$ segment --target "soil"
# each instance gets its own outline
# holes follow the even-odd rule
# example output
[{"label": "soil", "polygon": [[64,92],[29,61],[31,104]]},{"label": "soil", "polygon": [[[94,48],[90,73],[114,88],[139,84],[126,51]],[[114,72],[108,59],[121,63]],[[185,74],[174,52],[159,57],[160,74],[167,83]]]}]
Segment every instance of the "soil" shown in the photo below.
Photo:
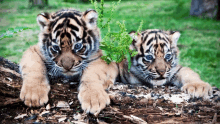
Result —
[{"label": "soil", "polygon": [[78,124],[89,123],[98,123],[102,124],[109,123],[120,123],[124,124],[135,123],[141,124],[148,123],[214,123],[220,123],[220,90],[213,86],[213,96],[206,99],[200,98],[194,98],[180,91],[181,90],[174,86],[163,86],[151,88],[144,86],[137,86],[119,83],[117,81],[114,86],[108,90],[105,90],[109,93],[111,100],[111,104],[108,106],[96,116],[84,113],[77,98],[77,93],[78,83],[74,82],[64,83],[60,81],[51,85],[51,89],[49,97],[49,102],[45,106],[37,108],[30,108],[25,106],[19,97],[22,81],[17,64],[10,62],[4,58],[0,58],[0,119],[1,117],[0,123],[41,123],[74,123]]}]

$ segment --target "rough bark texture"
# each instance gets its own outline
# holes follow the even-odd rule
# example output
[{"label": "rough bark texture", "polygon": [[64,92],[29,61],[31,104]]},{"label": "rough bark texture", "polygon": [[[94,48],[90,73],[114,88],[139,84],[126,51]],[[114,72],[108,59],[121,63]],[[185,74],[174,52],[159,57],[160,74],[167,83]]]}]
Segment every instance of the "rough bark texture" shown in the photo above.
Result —
[{"label": "rough bark texture", "polygon": [[112,100],[110,105],[108,106],[96,117],[92,115],[83,113],[77,98],[77,90],[78,84],[77,82],[65,83],[60,82],[52,85],[49,97],[50,99],[47,105],[39,108],[29,108],[24,105],[22,101],[20,101],[19,96],[22,80],[19,73],[18,65],[10,62],[4,58],[0,58],[0,118],[1,116],[0,123],[56,123],[60,122],[71,123],[103,123],[101,124],[110,123],[142,123],[187,123],[191,122],[198,123],[220,123],[220,92],[218,88],[213,87],[214,96],[207,100],[203,100],[202,98],[190,98],[190,96],[182,92],[174,86],[167,86],[155,87],[152,89],[145,86],[136,86],[117,83],[110,89],[107,92],[109,93]]},{"label": "rough bark texture", "polygon": [[218,8],[218,4],[219,0],[192,0],[191,5],[190,15],[204,17],[213,18],[217,16]]}]

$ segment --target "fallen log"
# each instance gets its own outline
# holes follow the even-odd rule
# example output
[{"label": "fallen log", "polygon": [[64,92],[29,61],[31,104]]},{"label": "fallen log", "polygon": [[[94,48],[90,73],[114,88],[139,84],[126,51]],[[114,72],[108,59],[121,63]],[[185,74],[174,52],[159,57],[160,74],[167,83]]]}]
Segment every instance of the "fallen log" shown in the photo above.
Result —
[{"label": "fallen log", "polygon": [[124,123],[185,123],[193,122],[198,123],[220,123],[220,93],[219,88],[213,87],[213,93],[214,95],[207,100],[203,100],[202,98],[191,98],[188,94],[182,93],[176,86],[165,86],[150,88],[143,86],[126,85],[119,82],[116,82],[114,86],[106,92],[110,93],[111,100],[111,104],[108,106],[96,117],[92,115],[84,113],[77,98],[77,94],[78,82],[67,82],[62,79],[54,81],[53,85],[51,85],[51,90],[49,96],[50,100],[45,106],[37,108],[30,108],[25,106],[19,97],[22,81],[18,65],[0,57],[0,112],[1,118],[0,123],[59,123],[63,122],[68,123]]}]

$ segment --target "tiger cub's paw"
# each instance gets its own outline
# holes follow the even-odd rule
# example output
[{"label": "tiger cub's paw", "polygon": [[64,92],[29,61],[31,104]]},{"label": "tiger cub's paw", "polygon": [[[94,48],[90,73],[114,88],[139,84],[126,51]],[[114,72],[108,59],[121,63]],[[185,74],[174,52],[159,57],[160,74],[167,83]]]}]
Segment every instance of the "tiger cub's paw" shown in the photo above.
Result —
[{"label": "tiger cub's paw", "polygon": [[212,93],[212,88],[210,84],[203,82],[200,82],[196,83],[187,83],[183,85],[182,90],[186,93],[187,93],[193,96],[194,97],[202,97],[206,99],[207,97],[208,99],[209,94],[211,97]]},{"label": "tiger cub's paw", "polygon": [[29,106],[30,107],[38,107],[43,105],[48,102],[48,95],[50,88],[49,84],[45,83],[43,83],[39,84],[36,80],[31,80],[34,82],[28,82],[24,80],[23,83],[20,95],[20,98],[23,102],[24,100],[25,105]]},{"label": "tiger cub's paw", "polygon": [[90,86],[86,84],[82,84],[84,85],[80,86],[78,97],[79,101],[80,101],[81,105],[82,108],[85,112],[94,114],[95,116],[99,114],[101,110],[105,108],[106,106],[106,105],[110,104],[110,100],[109,96],[104,89],[103,86],[98,85],[97,87],[94,83],[94,85],[90,85]]}]

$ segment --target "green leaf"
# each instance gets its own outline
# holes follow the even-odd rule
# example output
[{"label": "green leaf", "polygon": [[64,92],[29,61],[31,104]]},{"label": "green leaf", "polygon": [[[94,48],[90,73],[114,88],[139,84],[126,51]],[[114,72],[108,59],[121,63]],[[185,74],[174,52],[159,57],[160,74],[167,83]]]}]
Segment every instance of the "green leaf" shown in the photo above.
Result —
[{"label": "green leaf", "polygon": [[131,59],[130,53],[127,51],[126,52],[126,56],[128,63],[128,71],[130,71],[131,65],[132,64]]},{"label": "green leaf", "polygon": [[0,39],[6,38],[13,37],[14,34],[20,32],[24,30],[31,29],[27,27],[17,27],[15,28],[8,28],[8,30],[4,33],[0,35]]}]

